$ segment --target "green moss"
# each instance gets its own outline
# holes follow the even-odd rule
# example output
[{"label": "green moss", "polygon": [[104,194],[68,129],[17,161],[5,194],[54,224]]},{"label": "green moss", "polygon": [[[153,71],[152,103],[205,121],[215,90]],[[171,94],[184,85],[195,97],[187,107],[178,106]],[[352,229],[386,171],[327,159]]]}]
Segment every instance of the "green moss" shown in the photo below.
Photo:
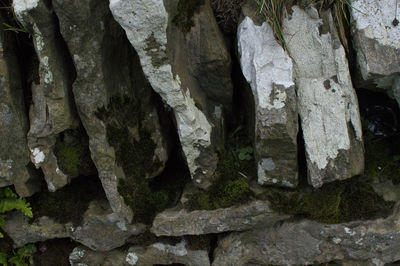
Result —
[{"label": "green moss", "polygon": [[85,150],[83,146],[79,144],[67,144],[63,142],[58,141],[55,148],[55,152],[58,162],[59,167],[60,166],[61,170],[67,174],[72,177],[76,177],[79,175],[79,171],[80,167],[85,155]]},{"label": "green moss", "polygon": [[173,19],[173,23],[177,26],[185,33],[189,32],[192,27],[194,26],[193,15],[194,17],[195,12],[198,12],[200,6],[204,4],[205,0],[179,0],[177,7],[177,13],[174,17]]},{"label": "green moss", "polygon": [[[186,207],[191,210],[200,209],[212,210],[213,209],[231,207],[229,206],[239,205],[247,202],[252,198],[253,194],[246,180],[246,177],[250,178],[255,175],[255,162],[253,156],[249,153],[248,144],[248,140],[245,136],[244,130],[239,130],[237,134],[232,134],[227,141],[228,145],[224,151],[220,153],[216,173],[217,177],[216,181],[207,192],[201,191],[190,196]],[[243,151],[245,148],[247,152],[243,159],[240,155]]]},{"label": "green moss", "polygon": [[329,224],[347,222],[354,220],[366,220],[389,215],[393,206],[393,202],[385,202],[382,197],[375,193],[372,187],[364,180],[354,178],[346,181],[336,181],[325,185],[311,192],[301,191],[303,190],[289,191],[275,188],[271,188],[267,190],[262,197],[270,201],[274,210],[296,216],[301,216],[310,219]]},{"label": "green moss", "polygon": [[52,218],[59,223],[63,223],[72,222],[76,225],[80,224],[83,213],[87,210],[89,203],[93,200],[106,198],[100,182],[96,176],[92,177],[87,176],[74,179],[70,184],[61,189],[56,192],[52,192],[46,191],[39,193],[28,199],[31,204],[33,213],[35,217],[47,216]]},{"label": "green moss", "polygon": [[166,208],[170,203],[172,199],[171,192],[168,187],[157,189],[152,189],[150,182],[146,177],[159,169],[162,163],[154,159],[154,152],[156,145],[152,139],[150,133],[142,127],[141,122],[142,115],[140,110],[140,106],[135,99],[127,97],[116,97],[111,98],[107,108],[103,108],[98,111],[97,116],[105,122],[107,129],[107,138],[110,145],[114,147],[117,161],[123,168],[126,179],[119,179],[118,190],[127,205],[131,208],[134,213],[134,220],[138,222],[150,223],[156,214]]}]

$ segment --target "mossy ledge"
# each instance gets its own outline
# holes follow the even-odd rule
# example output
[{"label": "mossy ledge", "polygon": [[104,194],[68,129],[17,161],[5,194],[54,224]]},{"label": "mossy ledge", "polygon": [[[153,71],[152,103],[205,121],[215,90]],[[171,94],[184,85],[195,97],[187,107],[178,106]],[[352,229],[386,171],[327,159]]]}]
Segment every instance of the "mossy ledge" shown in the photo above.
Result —
[{"label": "mossy ledge", "polygon": [[[126,178],[119,180],[118,187],[118,191],[123,198],[125,202],[132,210],[134,214],[134,222],[151,223],[155,215],[169,206],[173,202],[176,197],[175,193],[180,193],[176,186],[183,186],[178,178],[174,182],[166,184],[163,186],[153,185],[159,181],[158,177],[151,181],[145,178],[160,168],[161,162],[154,158],[154,152],[157,146],[151,138],[151,134],[142,125],[142,120],[143,115],[140,109],[140,105],[136,99],[126,96],[115,96],[111,98],[107,107],[98,110],[97,115],[106,125],[108,142],[115,150],[117,162],[123,168]],[[172,180],[166,177],[160,182],[171,181]]]},{"label": "mossy ledge", "polygon": [[368,220],[380,217],[385,217],[391,214],[394,203],[385,201],[382,197],[377,194],[369,183],[362,177],[357,177],[343,181],[337,181],[323,185],[321,188],[309,191],[299,189],[293,191],[276,188],[267,188],[266,192],[259,196],[260,198],[270,200],[272,209],[278,212],[309,219],[328,224],[334,224],[353,221],[354,220]]},{"label": "mossy ledge", "polygon": [[[27,199],[31,204],[33,213],[35,218],[45,216],[52,218],[57,222],[62,223],[73,222],[74,225],[78,225],[81,223],[84,212],[86,211],[91,201],[97,199],[105,199],[105,195],[100,181],[97,176],[83,176],[72,180],[72,183],[55,192],[44,191],[33,196]],[[43,184],[45,188],[47,185]]]}]

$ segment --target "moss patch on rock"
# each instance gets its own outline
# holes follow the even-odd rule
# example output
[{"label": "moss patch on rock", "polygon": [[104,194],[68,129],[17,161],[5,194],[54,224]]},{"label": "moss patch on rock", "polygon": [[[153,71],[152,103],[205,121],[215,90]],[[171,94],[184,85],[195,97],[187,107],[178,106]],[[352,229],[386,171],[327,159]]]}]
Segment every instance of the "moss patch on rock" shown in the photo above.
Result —
[{"label": "moss patch on rock", "polygon": [[84,149],[81,145],[77,144],[75,145],[73,144],[69,145],[65,143],[61,142],[57,142],[56,145],[55,152],[57,157],[58,163],[61,168],[62,171],[69,175],[73,177],[75,177],[79,175],[79,169],[84,156]]},{"label": "moss patch on rock", "polygon": [[384,217],[390,214],[394,203],[385,201],[382,197],[378,195],[368,183],[358,177],[343,181],[337,181],[323,185],[320,189],[316,189],[313,191],[296,190],[292,191],[276,188],[269,188],[260,198],[267,199],[271,202],[271,207],[276,211],[283,213],[315,220],[319,222],[331,224],[360,220],[374,219],[380,217]]},{"label": "moss patch on rock", "polygon": [[47,216],[54,219],[57,222],[62,223],[73,222],[74,225],[78,225],[81,223],[83,215],[92,200],[106,198],[100,181],[97,176],[75,178],[70,184],[55,192],[46,191],[36,194],[32,197],[28,198],[28,200],[31,204],[34,217]]},{"label": "moss patch on rock", "polygon": [[123,168],[126,178],[119,180],[118,191],[123,198],[125,202],[132,210],[134,214],[134,221],[138,222],[151,223],[156,213],[161,211],[168,207],[174,197],[173,195],[175,190],[174,186],[166,186],[162,187],[152,186],[151,181],[145,178],[159,169],[162,163],[159,160],[154,158],[154,152],[157,146],[151,138],[151,134],[142,125],[142,115],[138,101],[130,97],[115,96],[111,98],[110,102],[106,108],[102,108],[97,112],[97,116],[106,124],[107,130],[107,138],[109,143],[115,150],[117,163]]},{"label": "moss patch on rock", "polygon": [[217,178],[215,182],[208,191],[203,191],[190,195],[189,199],[185,207],[191,210],[200,209],[209,210],[228,207],[245,203],[252,199],[253,193],[250,188],[247,180],[250,180],[255,174],[255,163],[254,158],[252,155],[252,150],[249,145],[243,129],[239,129],[231,134],[227,142],[227,147],[219,155],[219,159],[216,171]]},{"label": "moss patch on rock", "polygon": [[182,30],[182,32],[186,33],[190,31],[190,30],[194,25],[193,17],[195,13],[199,11],[200,6],[204,4],[206,2],[203,0],[179,0],[177,7],[177,13],[174,17],[172,21],[174,24]]}]

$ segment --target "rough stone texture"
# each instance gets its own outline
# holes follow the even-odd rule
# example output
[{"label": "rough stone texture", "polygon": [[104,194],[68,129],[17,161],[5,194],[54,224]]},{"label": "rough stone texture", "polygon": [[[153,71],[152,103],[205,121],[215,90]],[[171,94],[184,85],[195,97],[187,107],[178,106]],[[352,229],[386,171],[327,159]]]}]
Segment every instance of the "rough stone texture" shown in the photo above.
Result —
[{"label": "rough stone texture", "polygon": [[[286,14],[283,25],[283,30],[289,52],[294,62],[295,77],[298,99],[298,105],[305,144],[309,182],[315,187],[319,187],[326,182],[345,179],[362,173],[364,168],[362,135],[357,98],[352,86],[346,56],[335,29],[330,12],[323,13],[320,20],[317,10],[311,7],[305,11],[294,5],[291,15]],[[330,30],[326,33],[322,32],[322,25]]]},{"label": "rough stone texture", "polygon": [[399,89],[398,82],[400,71],[400,26],[394,26],[392,23],[395,17],[396,7],[396,1],[353,0],[352,3],[351,13],[352,23],[352,31],[354,46],[357,56],[359,75],[358,79],[360,86],[375,87],[386,90],[391,97],[395,96],[400,105]]},{"label": "rough stone texture", "polygon": [[54,191],[68,184],[69,180],[68,176],[58,166],[57,159],[53,151],[57,134],[71,127],[75,116],[71,90],[72,78],[70,62],[65,52],[65,45],[61,39],[57,30],[57,19],[53,11],[46,5],[45,1],[34,1],[37,5],[27,5],[25,0],[15,0],[13,4],[15,12],[18,18],[32,36],[34,47],[40,63],[39,68],[39,72],[40,80],[39,84],[32,83],[32,104],[30,108],[30,129],[28,135],[28,145],[31,152],[31,160],[37,168],[41,167],[43,171],[49,190]]},{"label": "rough stone texture", "polygon": [[92,201],[89,206],[83,217],[83,222],[75,228],[72,223],[61,224],[53,221],[51,218],[45,216],[37,218],[30,224],[28,219],[19,212],[13,212],[7,215],[4,231],[13,239],[15,246],[20,247],[29,243],[33,243],[50,239],[59,238],[65,238],[69,237],[78,242],[94,250],[104,251],[108,251],[121,246],[125,244],[126,240],[131,236],[140,234],[145,230],[144,225],[130,225],[113,213],[107,202]]},{"label": "rough stone texture", "polygon": [[346,224],[328,225],[305,220],[298,222],[286,222],[278,227],[261,230],[256,230],[240,233],[233,233],[220,240],[214,254],[215,258],[213,265],[264,265],[268,264],[279,265],[306,265],[334,261],[338,262],[345,261],[363,261],[365,265],[371,264],[376,265],[381,265],[399,260],[400,256],[398,251],[400,247],[400,217],[398,214],[384,220],[360,222],[354,222]]},{"label": "rough stone texture", "polygon": [[[153,176],[161,172],[167,159],[167,150],[165,141],[161,133],[157,113],[151,98],[151,88],[145,84],[145,79],[140,80],[142,74],[140,69],[131,65],[138,60],[134,52],[119,26],[113,19],[107,1],[87,0],[73,2],[61,0],[54,0],[53,5],[60,22],[60,31],[67,44],[75,65],[77,77],[73,85],[73,90],[79,115],[89,137],[89,144],[92,158],[96,166],[104,189],[111,206],[114,212],[130,221],[133,215],[118,192],[118,180],[126,177],[121,168],[121,162],[116,161],[114,149],[108,144],[105,124],[95,114],[101,107],[107,106],[112,96],[127,96],[139,99],[144,117],[140,118],[143,127],[151,129],[151,137],[156,145],[154,160],[160,161],[159,168],[153,172]],[[135,134],[135,128],[130,133]]]},{"label": "rough stone texture", "polygon": [[197,185],[203,188],[207,188],[211,185],[214,172],[218,161],[211,138],[220,144],[224,134],[221,129],[223,124],[223,113],[226,105],[230,104],[232,92],[232,86],[230,82],[230,58],[207,0],[193,18],[194,26],[185,35],[172,21],[176,13],[178,1],[167,1],[165,6],[163,0],[149,1],[144,0],[132,1],[110,0],[110,8],[114,17],[126,32],[128,38],[140,57],[140,61],[146,76],[153,88],[174,111],[179,137],[192,177]]},{"label": "rough stone texture", "polygon": [[128,251],[114,250],[110,252],[96,252],[82,246],[76,247],[70,255],[69,259],[71,266],[86,265],[97,265],[101,266],[112,265],[136,265],[141,266],[181,264],[191,266],[205,266],[210,265],[207,250],[194,250],[186,246],[185,240],[183,240],[176,244],[170,244],[161,242],[157,242],[145,247],[139,246],[130,247]]},{"label": "rough stone texture", "polygon": [[151,232],[158,236],[171,236],[194,235],[218,233],[229,231],[239,231],[248,230],[252,228],[265,227],[273,226],[277,222],[287,219],[289,215],[281,215],[274,212],[270,209],[269,202],[259,200],[240,206],[214,210],[198,210],[189,212],[185,209],[179,210],[167,210],[157,215],[154,220]]},{"label": "rough stone texture", "polygon": [[8,32],[1,31],[0,36],[0,187],[2,187],[14,184],[17,193],[21,196],[30,196],[39,189],[35,181],[30,175],[27,167],[30,160],[26,136],[28,129],[28,122],[26,116],[22,83],[21,82],[20,68],[17,59],[17,51],[14,50],[16,46]]},{"label": "rough stone texture", "polygon": [[297,161],[297,138],[298,128],[295,87],[292,77],[292,62],[289,56],[278,43],[275,38],[271,27],[265,22],[260,26],[256,25],[250,17],[246,16],[239,26],[237,34],[238,42],[238,48],[241,66],[244,76],[251,87],[253,94],[255,106],[255,155],[257,162],[259,184],[274,184],[282,186],[294,187],[298,184]]}]

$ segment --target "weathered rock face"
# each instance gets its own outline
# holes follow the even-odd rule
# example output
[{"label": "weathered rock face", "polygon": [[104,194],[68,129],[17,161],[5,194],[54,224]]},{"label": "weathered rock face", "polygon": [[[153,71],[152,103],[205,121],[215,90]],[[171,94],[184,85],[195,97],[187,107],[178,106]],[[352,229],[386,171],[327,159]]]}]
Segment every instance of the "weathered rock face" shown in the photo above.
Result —
[{"label": "weathered rock face", "polygon": [[69,182],[69,178],[61,169],[58,165],[57,159],[53,151],[57,135],[63,131],[71,127],[75,116],[71,87],[73,73],[69,64],[70,61],[65,50],[65,46],[57,30],[57,19],[54,13],[45,3],[45,1],[34,1],[29,4],[24,1],[13,1],[14,10],[18,18],[32,36],[35,49],[39,62],[39,73],[40,79],[39,84],[32,82],[32,104],[30,108],[30,129],[28,135],[28,145],[31,152],[31,160],[37,168],[41,167],[43,171],[49,190],[54,191],[64,186]]},{"label": "weathered rock face", "polygon": [[5,232],[13,239],[14,243],[18,248],[29,243],[33,243],[50,239],[59,238],[64,238],[69,237],[78,242],[94,250],[106,251],[111,250],[124,245],[127,239],[133,235],[138,235],[144,231],[144,225],[132,225],[128,224],[111,211],[108,202],[92,201],[84,215],[82,223],[76,227],[71,223],[61,224],[54,221],[50,218],[46,216],[40,217],[36,219],[30,224],[27,218],[18,212],[11,213],[7,216],[7,220],[5,224]]},{"label": "weathered rock face", "polygon": [[283,224],[277,228],[272,228],[241,233],[233,233],[220,240],[214,255],[215,259],[212,265],[245,265],[249,263],[259,265],[272,264],[276,265],[309,264],[336,261],[362,261],[377,265],[383,265],[400,259],[399,248],[400,233],[398,226],[400,216],[396,215],[385,220],[362,222],[355,222],[347,224],[329,225],[316,223],[311,221],[289,222]]},{"label": "weathered rock face", "polygon": [[[127,152],[137,148],[134,143],[142,144],[144,138],[154,146],[151,157],[145,159],[151,166],[151,171],[144,170],[140,178],[153,177],[161,172],[167,159],[167,151],[166,142],[160,131],[158,116],[152,97],[151,87],[147,83],[136,63],[138,59],[119,26],[115,23],[109,10],[107,1],[80,1],[72,4],[68,1],[56,0],[52,3],[60,22],[60,31],[67,44],[75,65],[77,76],[73,84],[73,90],[78,111],[80,117],[89,137],[89,141],[92,158],[96,166],[109,202],[114,212],[128,220],[132,219],[133,214],[118,191],[119,180],[128,177],[124,163],[128,161],[134,162],[135,158],[128,158],[130,153],[120,151],[124,146]],[[128,143],[122,143],[124,137],[130,139]],[[101,108],[104,116],[99,115]]]},{"label": "weathered rock face", "polygon": [[7,39],[7,33],[2,31],[0,34],[0,140],[0,187],[2,187],[14,184],[17,193],[21,196],[30,196],[39,189],[30,176],[27,167],[30,160],[26,136],[28,129],[28,122],[26,116],[23,91],[16,52],[14,49],[15,45],[10,39]]},{"label": "weathered rock face", "polygon": [[398,81],[400,73],[400,26],[394,23],[397,1],[378,1],[356,0],[352,2],[351,14],[352,20],[352,31],[354,46],[357,56],[358,69],[360,75],[358,79],[360,86],[375,87],[386,90],[389,95],[396,98],[397,102],[400,103],[400,98]]},{"label": "weathered rock face", "polygon": [[216,125],[223,124],[223,116],[224,106],[229,105],[232,93],[230,81],[230,58],[207,0],[204,5],[192,7],[177,1],[165,2],[165,7],[163,1],[126,1],[112,0],[109,5],[114,17],[126,32],[128,38],[140,57],[141,65],[146,76],[153,88],[174,111],[179,138],[192,176],[196,184],[203,188],[207,188],[211,185],[218,160],[215,151],[214,139],[220,143],[222,138],[221,130]]},{"label": "weathered rock face", "polygon": [[253,202],[236,207],[227,208],[208,211],[209,210],[198,210],[189,212],[186,210],[167,210],[157,215],[154,220],[151,232],[158,236],[171,236],[196,235],[218,233],[229,231],[241,231],[248,230],[252,228],[273,226],[275,223],[289,218],[289,215],[281,215],[272,211],[269,202],[265,201],[253,201]]},{"label": "weathered rock face", "polygon": [[109,252],[95,252],[81,246],[75,248],[70,255],[69,260],[71,265],[99,265],[103,266],[110,265],[134,265],[143,266],[159,264],[165,265],[176,264],[205,266],[210,265],[207,250],[195,250],[187,246],[185,239],[180,242],[175,244],[170,244],[161,242],[157,242],[145,247],[137,246],[130,247],[127,252],[116,250]]},{"label": "weathered rock face", "polygon": [[238,40],[238,49],[242,71],[252,90],[255,106],[255,140],[254,144],[258,170],[258,184],[273,184],[291,187],[297,186],[297,140],[298,126],[295,88],[292,76],[292,63],[290,58],[276,40],[271,27],[265,22],[259,27],[250,17],[255,13],[243,8],[245,18],[239,25],[237,34]]},{"label": "weathered rock face", "polygon": [[[309,182],[315,187],[319,187],[324,183],[339,179],[345,179],[362,173],[364,165],[363,160],[363,153],[362,134],[357,99],[351,82],[346,55],[333,25],[333,21],[330,11],[322,14],[320,19],[317,10],[311,7],[305,11],[294,5],[291,15],[287,14],[284,20],[283,29],[289,52],[294,62],[295,79],[297,90],[299,111],[305,144]],[[323,27],[329,30],[324,32]]]}]

